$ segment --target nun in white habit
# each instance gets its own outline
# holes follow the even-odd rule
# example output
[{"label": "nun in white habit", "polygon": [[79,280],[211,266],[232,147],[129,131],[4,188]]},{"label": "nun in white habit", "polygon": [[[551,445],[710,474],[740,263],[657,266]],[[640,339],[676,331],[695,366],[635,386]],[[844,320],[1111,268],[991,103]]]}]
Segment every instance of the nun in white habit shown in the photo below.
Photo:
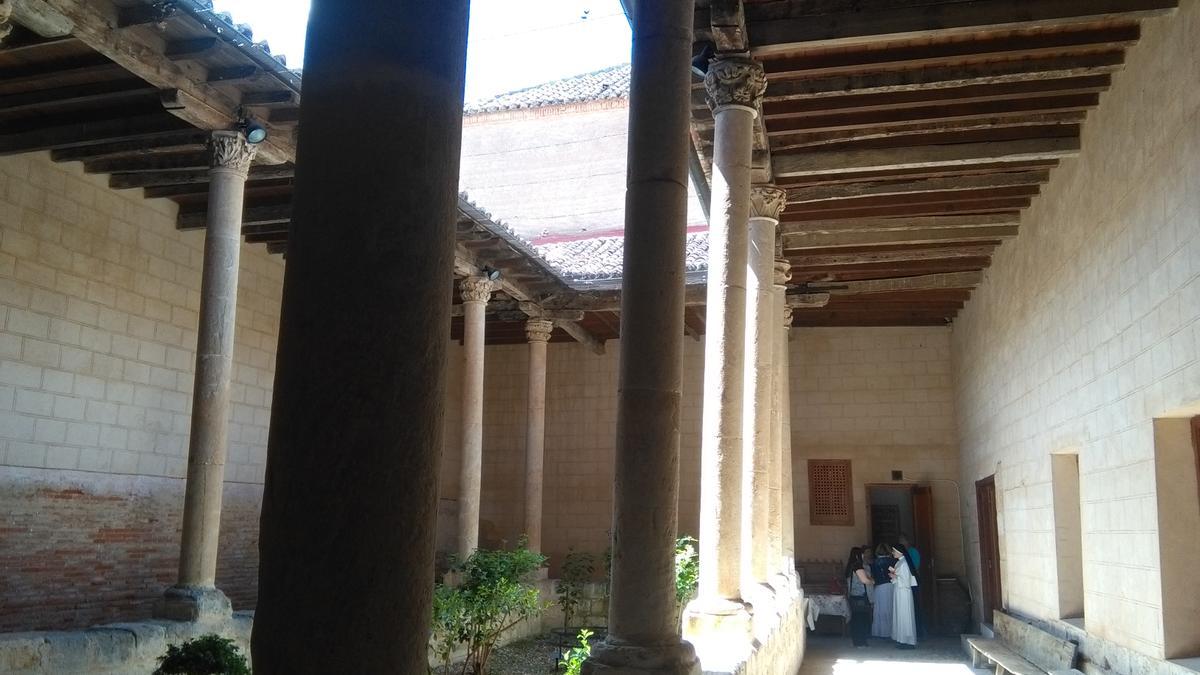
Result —
[{"label": "nun in white habit", "polygon": [[897,643],[897,647],[903,649],[913,649],[917,643],[913,593],[917,585],[917,580],[911,570],[903,545],[897,544],[891,548],[892,555],[896,562],[890,570],[894,595],[892,614],[891,638]]}]

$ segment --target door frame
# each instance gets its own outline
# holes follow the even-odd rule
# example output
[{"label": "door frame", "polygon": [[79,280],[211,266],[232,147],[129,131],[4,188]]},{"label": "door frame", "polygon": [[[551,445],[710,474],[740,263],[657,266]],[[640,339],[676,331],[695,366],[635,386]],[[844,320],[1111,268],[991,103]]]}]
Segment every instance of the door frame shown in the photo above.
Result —
[{"label": "door frame", "polygon": [[[976,481],[976,513],[979,531],[979,545],[981,584],[981,614],[983,623],[990,623],[992,611],[1003,608],[1003,588],[998,529],[998,509],[995,484],[995,474]],[[990,494],[990,499],[984,499],[985,492]]]}]

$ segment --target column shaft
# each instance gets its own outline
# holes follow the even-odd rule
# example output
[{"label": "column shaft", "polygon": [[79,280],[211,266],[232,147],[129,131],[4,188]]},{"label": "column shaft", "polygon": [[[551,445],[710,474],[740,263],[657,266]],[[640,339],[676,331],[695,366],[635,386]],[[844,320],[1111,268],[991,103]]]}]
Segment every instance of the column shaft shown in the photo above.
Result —
[{"label": "column shaft", "polygon": [[226,462],[230,393],[234,347],[244,185],[254,149],[239,132],[216,132],[210,142],[211,168],[204,250],[195,373],[178,583],[181,588],[214,588],[215,582],[224,472]]},{"label": "column shaft", "polygon": [[782,302],[782,327],[779,336],[779,348],[777,352],[776,377],[779,402],[780,434],[779,441],[781,460],[782,552],[786,574],[795,576],[795,537],[792,444],[791,440],[790,373],[790,330],[792,319],[792,310],[786,306],[786,298],[785,291],[781,290]]},{"label": "column shaft", "polygon": [[313,0],[307,34],[293,221],[290,226],[260,533],[259,591],[252,640],[254,673],[425,673],[428,667],[436,513],[446,390],[446,372],[468,16],[468,0]]},{"label": "column shaft", "polygon": [[[715,117],[715,130],[707,297],[704,398],[702,418],[699,600],[708,603],[721,600],[740,601],[741,561],[744,350],[746,306],[746,279],[753,123],[756,114],[755,101],[765,86],[760,67],[746,59],[719,59],[712,62],[706,81]],[[741,88],[750,91],[750,97],[731,95],[729,82],[750,81]]]},{"label": "column shaft", "polygon": [[486,304],[492,292],[492,282],[486,278],[472,277],[463,280],[460,285],[463,299],[463,367],[461,429],[461,454],[458,511],[458,534],[456,550],[461,559],[466,559],[478,546],[482,466],[484,377],[485,355],[485,332]]},{"label": "column shaft", "polygon": [[531,319],[525,324],[529,348],[526,434],[525,497],[524,528],[530,550],[541,551],[543,490],[547,357],[547,342],[553,329],[553,323],[547,320]]},{"label": "column shaft", "polygon": [[773,558],[772,541],[777,537],[778,528],[772,529],[771,515],[774,496],[772,481],[773,450],[771,437],[773,409],[772,356],[777,334],[777,321],[772,320],[773,270],[776,221],[762,210],[778,190],[772,187],[754,186],[752,199],[747,266],[744,387],[742,517],[742,584],[765,583],[777,569],[777,555]]},{"label": "column shaft", "polygon": [[693,6],[690,0],[634,3],[623,286],[614,490],[612,579],[608,636],[584,666],[584,673],[699,673],[693,649],[680,639],[675,600],[674,544],[677,527],[685,267],[688,129]]}]

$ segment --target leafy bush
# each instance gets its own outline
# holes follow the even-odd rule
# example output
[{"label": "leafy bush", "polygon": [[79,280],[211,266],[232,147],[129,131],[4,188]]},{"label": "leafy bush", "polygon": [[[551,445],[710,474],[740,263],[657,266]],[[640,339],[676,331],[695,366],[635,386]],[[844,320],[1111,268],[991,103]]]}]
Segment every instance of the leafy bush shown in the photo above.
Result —
[{"label": "leafy bush", "polygon": [[208,634],[179,645],[169,645],[166,653],[158,659],[159,667],[154,671],[154,675],[250,675],[251,671],[244,657],[233,640],[213,634]]},{"label": "leafy bush", "polygon": [[557,602],[564,614],[564,627],[569,627],[576,610],[582,599],[584,586],[592,577],[595,572],[594,557],[591,553],[572,551],[565,556],[560,573],[560,579],[556,582],[555,589],[558,598]]},{"label": "leafy bush", "polygon": [[583,663],[591,655],[591,646],[589,640],[592,636],[593,632],[585,628],[580,630],[577,636],[578,642],[578,646],[574,647],[568,651],[563,659],[559,664],[565,667],[564,675],[580,675]]},{"label": "leafy bush", "polygon": [[527,549],[527,543],[523,539],[514,550],[479,550],[451,569],[462,579],[458,586],[440,584],[435,587],[433,609],[433,638],[435,650],[448,672],[453,650],[457,644],[466,644],[467,655],[460,672],[481,675],[487,671],[487,664],[496,643],[504,631],[541,610],[537,592],[528,582],[528,577],[545,563],[545,557]]},{"label": "leafy bush", "polygon": [[696,539],[685,535],[677,540],[675,549],[676,591],[677,602],[682,605],[692,599],[697,591],[699,566],[698,552],[696,546]]}]

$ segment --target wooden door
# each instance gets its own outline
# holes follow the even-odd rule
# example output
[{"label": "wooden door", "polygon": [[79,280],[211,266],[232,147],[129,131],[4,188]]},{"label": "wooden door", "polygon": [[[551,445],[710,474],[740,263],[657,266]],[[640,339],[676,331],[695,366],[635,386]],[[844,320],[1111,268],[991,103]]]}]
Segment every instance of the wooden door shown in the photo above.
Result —
[{"label": "wooden door", "polygon": [[994,475],[976,482],[977,514],[979,526],[979,539],[982,587],[982,615],[985,623],[991,623],[993,611],[1002,608],[1002,588],[997,526],[997,513]]},{"label": "wooden door", "polygon": [[914,539],[913,543],[921,554],[921,561],[917,573],[919,580],[920,608],[924,625],[927,630],[938,625],[937,619],[938,615],[936,599],[936,583],[934,575],[934,516],[932,488],[928,486],[915,486],[912,491]]}]

